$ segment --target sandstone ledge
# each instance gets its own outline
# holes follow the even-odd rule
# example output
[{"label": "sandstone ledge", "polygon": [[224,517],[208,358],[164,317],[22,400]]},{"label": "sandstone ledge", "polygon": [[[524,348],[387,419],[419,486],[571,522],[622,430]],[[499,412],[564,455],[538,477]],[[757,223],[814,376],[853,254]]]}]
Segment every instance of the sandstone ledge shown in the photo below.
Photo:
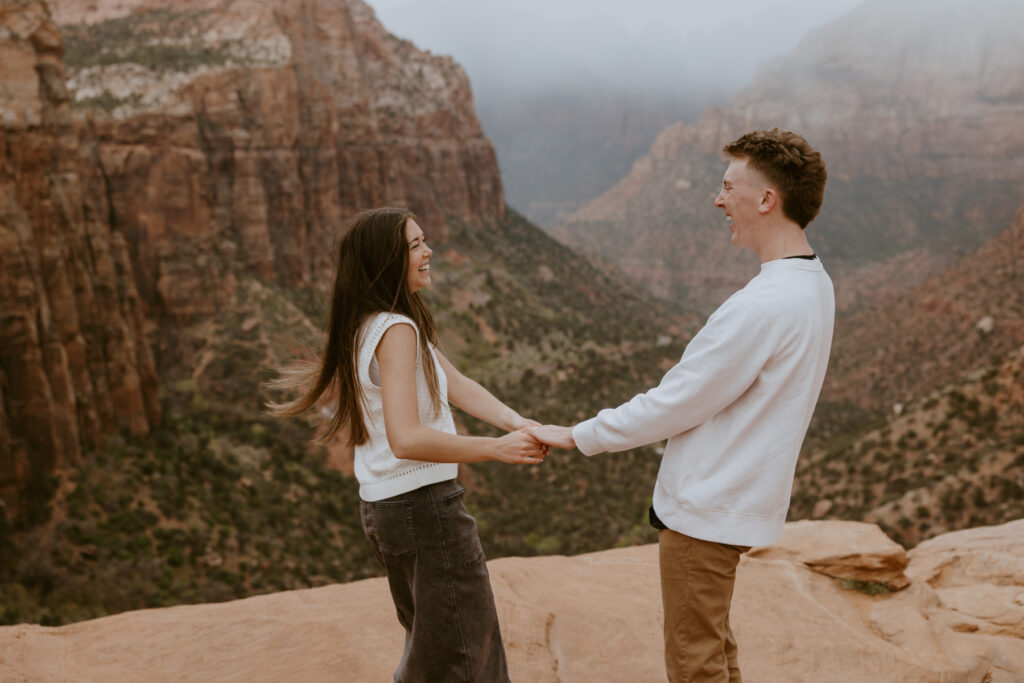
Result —
[{"label": "sandstone ledge", "polygon": [[[808,567],[807,552],[817,538],[821,557],[833,557],[837,539],[867,538],[867,545],[841,553],[845,565],[857,565],[857,553],[864,550],[866,566],[875,562],[880,539],[867,527],[841,522],[805,522],[790,524],[782,541],[768,550],[754,550],[740,565],[734,601],[734,626],[741,649],[741,666],[747,681],[979,682],[1002,683],[1024,678],[1024,519],[1002,525],[953,533],[930,540],[910,552],[906,574],[912,582],[906,590],[873,596],[841,589],[836,581]],[[58,628],[23,625],[0,628],[0,679],[5,681],[212,680],[388,681],[400,652],[402,638],[383,578],[353,583],[268,595],[232,602],[131,612]],[[656,545],[604,551],[575,557],[505,558],[489,563],[514,681],[664,681],[661,651],[661,616]]]}]

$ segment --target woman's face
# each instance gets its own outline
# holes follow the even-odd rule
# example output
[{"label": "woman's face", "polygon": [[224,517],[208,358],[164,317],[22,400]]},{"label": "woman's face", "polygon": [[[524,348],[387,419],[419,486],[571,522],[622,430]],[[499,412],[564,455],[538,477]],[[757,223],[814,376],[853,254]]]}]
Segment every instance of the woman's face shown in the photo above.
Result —
[{"label": "woman's face", "polygon": [[433,251],[427,246],[424,233],[412,218],[406,220],[405,235],[409,250],[407,281],[409,292],[416,292],[431,284],[429,261]]}]

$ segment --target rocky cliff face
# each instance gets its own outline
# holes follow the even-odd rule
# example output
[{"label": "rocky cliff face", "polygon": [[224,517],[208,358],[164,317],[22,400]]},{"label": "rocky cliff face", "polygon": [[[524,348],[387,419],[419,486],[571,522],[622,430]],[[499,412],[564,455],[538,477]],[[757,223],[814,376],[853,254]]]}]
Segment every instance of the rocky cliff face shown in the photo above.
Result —
[{"label": "rocky cliff face", "polygon": [[[1024,677],[1024,558],[1019,540],[1024,521],[1001,526],[971,529],[936,538],[906,552],[871,525],[839,522],[789,523],[779,544],[747,553],[738,567],[731,619],[740,649],[740,667],[750,679],[765,682],[931,683],[968,682],[1012,683]],[[333,681],[344,670],[347,680],[381,680],[390,677],[401,656],[402,636],[384,577],[352,583],[279,593],[232,602],[135,611],[55,629],[25,624],[0,628],[0,676],[14,680],[71,681],[96,678],[160,680],[178,677],[190,653],[200,653],[204,666],[192,672],[198,680],[250,679]],[[488,563],[512,679],[541,682],[664,681],[657,545],[645,545],[571,557],[505,558]]]},{"label": "rocky cliff face", "polygon": [[[118,427],[142,433],[159,415],[154,357],[143,334],[146,320],[201,321],[237,304],[251,277],[293,288],[316,286],[329,277],[331,248],[342,221],[358,209],[390,202],[410,206],[435,238],[451,219],[484,226],[504,218],[504,201],[495,156],[474,115],[468,80],[452,59],[433,56],[387,34],[363,3],[332,0],[292,3],[276,8],[261,2],[81,2],[60,0],[46,4],[9,0],[0,4],[3,90],[0,95],[3,307],[0,431],[0,490],[12,496],[34,470],[45,474],[78,457],[80,440],[91,443]],[[165,326],[153,337],[164,344],[171,330]],[[180,355],[173,343],[163,351]]]},{"label": "rocky cliff face", "polygon": [[102,174],[94,191],[108,194],[114,223],[127,239],[143,297],[155,313],[179,319],[214,314],[234,299],[239,276],[247,272],[291,286],[319,284],[329,275],[331,248],[340,224],[358,209],[390,203],[405,204],[421,216],[425,229],[440,238],[448,218],[483,225],[503,217],[504,201],[495,156],[475,117],[467,77],[451,59],[429,55],[388,34],[359,0],[323,0],[275,5],[252,1],[141,2],[54,0],[54,14],[67,36],[69,81]]},{"label": "rocky cliff face", "polygon": [[154,360],[145,336],[145,323],[124,236],[110,229],[107,195],[90,193],[93,176],[79,172],[89,147],[79,143],[74,130],[61,60],[62,40],[43,2],[0,1],[0,194],[0,497],[13,503],[16,491],[30,479],[79,458],[79,441],[95,444],[102,434],[120,428],[143,434],[159,416]]},{"label": "rocky cliff face", "polygon": [[576,213],[554,233],[571,244],[595,249],[661,294],[711,309],[757,270],[749,258],[732,252],[722,213],[710,206],[725,166],[718,154],[722,144],[751,129],[776,126],[800,131],[825,157],[831,175],[821,216],[809,227],[809,237],[839,285],[839,304],[845,309],[862,307],[882,295],[919,281],[1005,227],[1019,204],[1024,183],[1024,126],[1024,60],[1017,48],[1024,40],[1024,9],[1016,2],[989,0],[968,6],[954,1],[901,0],[897,2],[868,2],[810,36],[788,57],[765,69],[729,108],[708,111],[697,124],[670,126],[617,186]]}]

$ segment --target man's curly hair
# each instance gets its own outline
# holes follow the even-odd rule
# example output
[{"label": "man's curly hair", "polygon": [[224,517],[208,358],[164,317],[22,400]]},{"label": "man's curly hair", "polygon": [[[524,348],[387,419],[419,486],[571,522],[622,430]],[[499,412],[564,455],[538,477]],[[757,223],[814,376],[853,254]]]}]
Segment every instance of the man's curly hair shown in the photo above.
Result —
[{"label": "man's curly hair", "polygon": [[803,137],[790,131],[774,128],[770,130],[757,130],[744,135],[723,147],[723,152],[729,159],[745,159],[750,167],[762,174],[778,190],[784,215],[804,229],[818,214],[822,205],[827,177],[825,165],[820,153],[811,147]]}]

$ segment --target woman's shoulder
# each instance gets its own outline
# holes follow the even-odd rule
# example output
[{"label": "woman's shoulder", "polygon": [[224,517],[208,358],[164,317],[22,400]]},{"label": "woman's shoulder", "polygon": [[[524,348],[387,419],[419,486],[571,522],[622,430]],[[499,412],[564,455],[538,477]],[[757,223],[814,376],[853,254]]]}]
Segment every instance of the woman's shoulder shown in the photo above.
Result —
[{"label": "woman's shoulder", "polygon": [[368,316],[363,325],[364,329],[371,330],[379,330],[381,333],[394,324],[405,323],[417,329],[415,321],[410,317],[402,313],[386,311],[378,311]]},{"label": "woman's shoulder", "polygon": [[380,311],[369,315],[364,321],[361,327],[359,337],[364,346],[367,341],[370,347],[375,348],[386,331],[395,324],[409,324],[418,333],[418,329],[414,320],[408,316],[400,313],[385,311]]}]

